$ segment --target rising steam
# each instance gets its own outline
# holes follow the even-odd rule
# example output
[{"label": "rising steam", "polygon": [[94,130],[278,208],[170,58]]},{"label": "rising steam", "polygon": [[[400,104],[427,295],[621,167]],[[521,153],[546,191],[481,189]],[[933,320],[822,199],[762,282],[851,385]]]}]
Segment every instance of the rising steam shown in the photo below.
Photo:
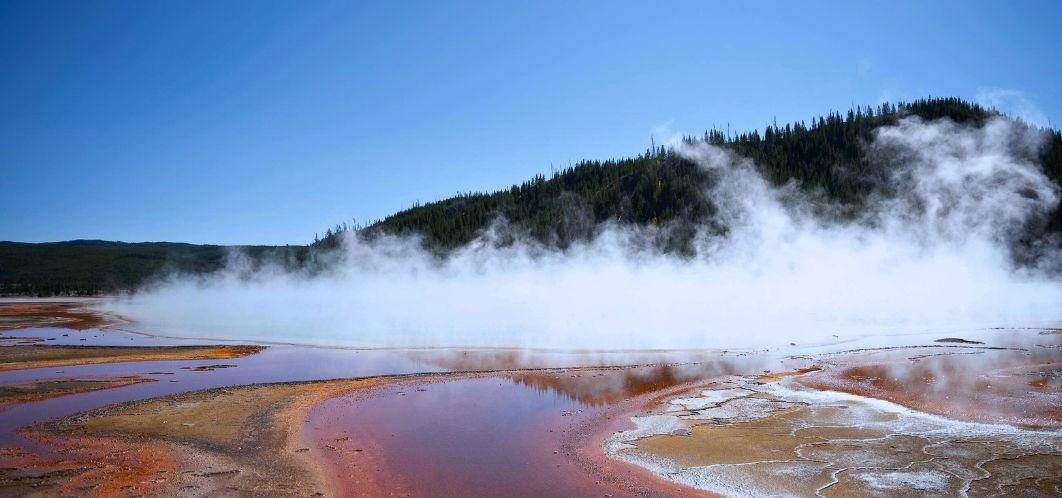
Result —
[{"label": "rising steam", "polygon": [[271,267],[250,272],[234,263],[227,271],[204,278],[171,278],[108,307],[159,333],[206,338],[256,339],[347,346],[448,346],[604,349],[728,348],[825,341],[831,337],[947,327],[1041,324],[1062,319],[1062,282],[1044,269],[1059,268],[1058,240],[1036,247],[1038,266],[1015,267],[1013,249],[1022,232],[1059,204],[1059,191],[1036,164],[1039,134],[1003,118],[994,119],[979,128],[907,118],[895,126],[880,128],[867,151],[891,167],[865,215],[855,220],[827,221],[820,205],[790,187],[773,189],[755,170],[751,161],[711,145],[673,141],[674,149],[709,171],[714,180],[706,193],[718,208],[716,218],[727,230],[701,230],[695,240],[697,257],[684,258],[651,250],[642,241],[662,229],[608,225],[592,241],[553,251],[528,241],[500,247],[492,230],[443,260],[421,250],[417,239],[382,236],[370,242],[349,236],[333,270],[312,276]]}]

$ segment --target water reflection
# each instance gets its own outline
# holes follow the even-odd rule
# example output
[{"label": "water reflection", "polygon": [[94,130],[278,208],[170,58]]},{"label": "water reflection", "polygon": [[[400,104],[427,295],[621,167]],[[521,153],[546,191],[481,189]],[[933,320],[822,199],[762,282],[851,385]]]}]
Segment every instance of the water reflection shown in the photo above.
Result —
[{"label": "water reflection", "polygon": [[703,355],[699,362],[682,364],[665,364],[604,370],[580,370],[556,372],[529,372],[512,374],[509,379],[539,392],[553,392],[587,406],[599,406],[610,405],[629,398],[679,385],[722,376],[737,375],[751,375],[761,370],[768,360],[762,357],[730,357],[718,355]]}]

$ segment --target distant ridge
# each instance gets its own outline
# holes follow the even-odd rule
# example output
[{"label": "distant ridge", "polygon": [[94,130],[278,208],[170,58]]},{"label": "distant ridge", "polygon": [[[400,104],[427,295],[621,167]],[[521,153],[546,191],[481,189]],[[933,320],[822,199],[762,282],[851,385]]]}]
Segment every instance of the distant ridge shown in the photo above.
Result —
[{"label": "distant ridge", "polygon": [[208,273],[223,268],[231,249],[239,249],[256,261],[267,257],[281,259],[296,258],[307,250],[305,246],[226,246],[165,242],[147,242],[133,243],[96,240],[73,240],[69,241],[42,243],[0,242],[0,295],[88,295],[126,291],[139,287],[151,277],[165,272]]}]

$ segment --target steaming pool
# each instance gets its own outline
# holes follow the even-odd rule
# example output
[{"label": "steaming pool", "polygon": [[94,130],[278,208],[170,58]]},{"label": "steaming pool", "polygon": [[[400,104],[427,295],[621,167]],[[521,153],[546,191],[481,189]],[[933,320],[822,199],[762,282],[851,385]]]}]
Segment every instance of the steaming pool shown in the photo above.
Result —
[{"label": "steaming pool", "polygon": [[[177,483],[207,493],[229,488],[260,491],[296,486],[329,494],[502,494],[518,496],[609,494],[615,496],[714,494],[729,495],[889,495],[915,492],[925,496],[1058,495],[1062,472],[1062,334],[1058,328],[1038,323],[1029,327],[940,329],[874,337],[837,337],[834,342],[751,349],[606,351],[493,348],[341,348],[269,343],[255,354],[222,359],[132,361],[0,369],[0,396],[19,387],[71,380],[143,379],[135,384],[29,399],[0,397],[0,426],[1,492],[21,492],[28,483],[57,491],[112,480],[118,471],[160,473],[166,480],[131,479],[126,485],[142,491],[164,493]],[[155,336],[141,326],[112,317],[89,328],[23,311],[6,313],[0,347],[185,347],[228,342]],[[108,463],[111,474],[94,472],[106,455],[94,452],[97,444],[111,452],[131,444],[166,452],[173,463],[150,469],[145,462]],[[245,432],[256,427],[288,427],[288,436],[272,440],[256,430],[230,439],[222,429],[199,430],[208,415]],[[237,406],[271,407],[247,419],[229,412]],[[367,379],[368,384],[335,385],[335,379]],[[252,457],[241,441],[259,441]],[[85,313],[84,302],[62,304]]]}]

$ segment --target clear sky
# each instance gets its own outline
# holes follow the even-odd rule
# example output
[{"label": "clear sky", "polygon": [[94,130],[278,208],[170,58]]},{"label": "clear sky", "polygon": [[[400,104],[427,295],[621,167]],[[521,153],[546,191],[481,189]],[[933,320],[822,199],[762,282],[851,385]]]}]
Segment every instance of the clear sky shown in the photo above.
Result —
[{"label": "clear sky", "polygon": [[460,191],[498,189],[581,159],[629,156],[645,149],[653,133],[701,133],[712,126],[742,130],[888,100],[951,95],[991,102],[1043,124],[1062,122],[1062,2],[690,2],[461,2],[83,1],[0,1],[0,240],[49,241],[84,238],[132,241],[299,244],[343,219],[373,220],[421,201],[441,199]]}]

